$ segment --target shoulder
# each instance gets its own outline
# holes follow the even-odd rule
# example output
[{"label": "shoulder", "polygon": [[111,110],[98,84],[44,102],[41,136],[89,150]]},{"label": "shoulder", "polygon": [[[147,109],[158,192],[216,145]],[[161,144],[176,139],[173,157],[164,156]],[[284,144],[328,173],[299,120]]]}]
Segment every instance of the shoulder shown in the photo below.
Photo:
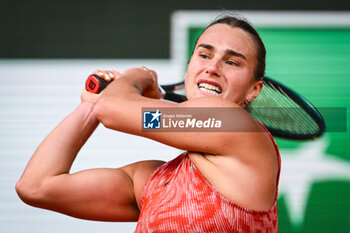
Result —
[{"label": "shoulder", "polygon": [[278,150],[268,132],[262,132],[260,133],[240,133],[240,136],[234,138],[228,153],[224,155],[218,155],[199,153],[189,153],[190,159],[201,173],[218,192],[234,203],[247,208],[258,210],[269,210],[273,204],[276,191],[276,187],[279,171],[279,159]]}]

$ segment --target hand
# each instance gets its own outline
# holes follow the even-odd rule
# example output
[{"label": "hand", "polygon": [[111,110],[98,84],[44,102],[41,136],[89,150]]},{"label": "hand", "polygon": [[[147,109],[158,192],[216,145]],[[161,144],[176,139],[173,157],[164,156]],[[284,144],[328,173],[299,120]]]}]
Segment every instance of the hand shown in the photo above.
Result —
[{"label": "hand", "polygon": [[150,98],[160,99],[164,97],[163,96],[159,89],[159,87],[157,77],[157,73],[153,70],[151,70],[143,66],[144,67],[130,69],[124,72],[124,75],[134,79],[135,81],[135,85],[137,85],[140,89],[142,96],[144,96]]},{"label": "hand", "polygon": [[113,70],[96,70],[92,73],[96,75],[97,75],[102,78],[106,81],[108,82],[112,81],[117,78],[119,78],[123,75],[115,68],[111,69]]},{"label": "hand", "polygon": [[[111,71],[107,70],[96,70],[92,73],[96,75],[97,75],[103,79],[108,82],[110,82],[117,78],[119,78],[122,76],[120,72],[116,69],[114,67]],[[102,92],[98,94],[91,93],[87,91],[84,89],[81,94],[81,101],[84,102],[96,103]]]}]

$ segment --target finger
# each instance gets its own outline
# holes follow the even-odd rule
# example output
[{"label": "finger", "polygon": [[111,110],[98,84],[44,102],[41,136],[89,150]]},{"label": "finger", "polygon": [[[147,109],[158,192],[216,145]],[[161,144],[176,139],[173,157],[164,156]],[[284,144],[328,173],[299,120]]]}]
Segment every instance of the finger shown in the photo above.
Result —
[{"label": "finger", "polygon": [[119,72],[115,72],[114,70],[110,71],[109,70],[108,74],[112,81],[113,80],[117,78],[120,78],[122,76]]},{"label": "finger", "polygon": [[109,76],[109,72],[108,71],[104,71],[103,76],[101,76],[105,79],[103,80],[110,81],[111,81],[111,77]]},{"label": "finger", "polygon": [[103,74],[101,70],[96,70],[92,73],[99,76],[100,76],[104,75]]},{"label": "finger", "polygon": [[108,71],[108,73],[107,73],[111,80],[115,79],[115,77],[112,71]]},{"label": "finger", "polygon": [[114,73],[115,78],[119,78],[123,75],[119,72],[119,70],[113,67],[112,70],[113,75]]},{"label": "finger", "polygon": [[112,78],[109,73],[111,72],[109,71],[100,70],[96,70],[92,73],[100,77],[106,81],[111,81]]},{"label": "finger", "polygon": [[110,75],[110,71],[102,70],[100,70],[97,74],[98,76],[108,82],[111,81],[112,77]]}]

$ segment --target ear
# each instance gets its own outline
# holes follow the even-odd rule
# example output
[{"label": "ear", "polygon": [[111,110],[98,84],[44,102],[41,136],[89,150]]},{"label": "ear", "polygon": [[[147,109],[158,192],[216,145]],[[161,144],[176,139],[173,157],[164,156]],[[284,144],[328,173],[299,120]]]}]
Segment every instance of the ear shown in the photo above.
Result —
[{"label": "ear", "polygon": [[259,94],[261,91],[263,87],[263,81],[261,80],[257,81],[255,81],[255,82],[248,94],[246,98],[246,101],[249,103],[253,101]]}]

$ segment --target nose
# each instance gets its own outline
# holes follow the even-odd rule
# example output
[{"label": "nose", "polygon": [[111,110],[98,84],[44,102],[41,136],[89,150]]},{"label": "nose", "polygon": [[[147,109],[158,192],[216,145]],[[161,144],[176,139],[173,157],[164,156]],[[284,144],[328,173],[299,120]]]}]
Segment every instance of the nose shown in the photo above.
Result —
[{"label": "nose", "polygon": [[220,69],[221,71],[220,63],[219,59],[211,59],[210,62],[207,67],[206,72],[211,77],[219,77],[220,75]]}]

